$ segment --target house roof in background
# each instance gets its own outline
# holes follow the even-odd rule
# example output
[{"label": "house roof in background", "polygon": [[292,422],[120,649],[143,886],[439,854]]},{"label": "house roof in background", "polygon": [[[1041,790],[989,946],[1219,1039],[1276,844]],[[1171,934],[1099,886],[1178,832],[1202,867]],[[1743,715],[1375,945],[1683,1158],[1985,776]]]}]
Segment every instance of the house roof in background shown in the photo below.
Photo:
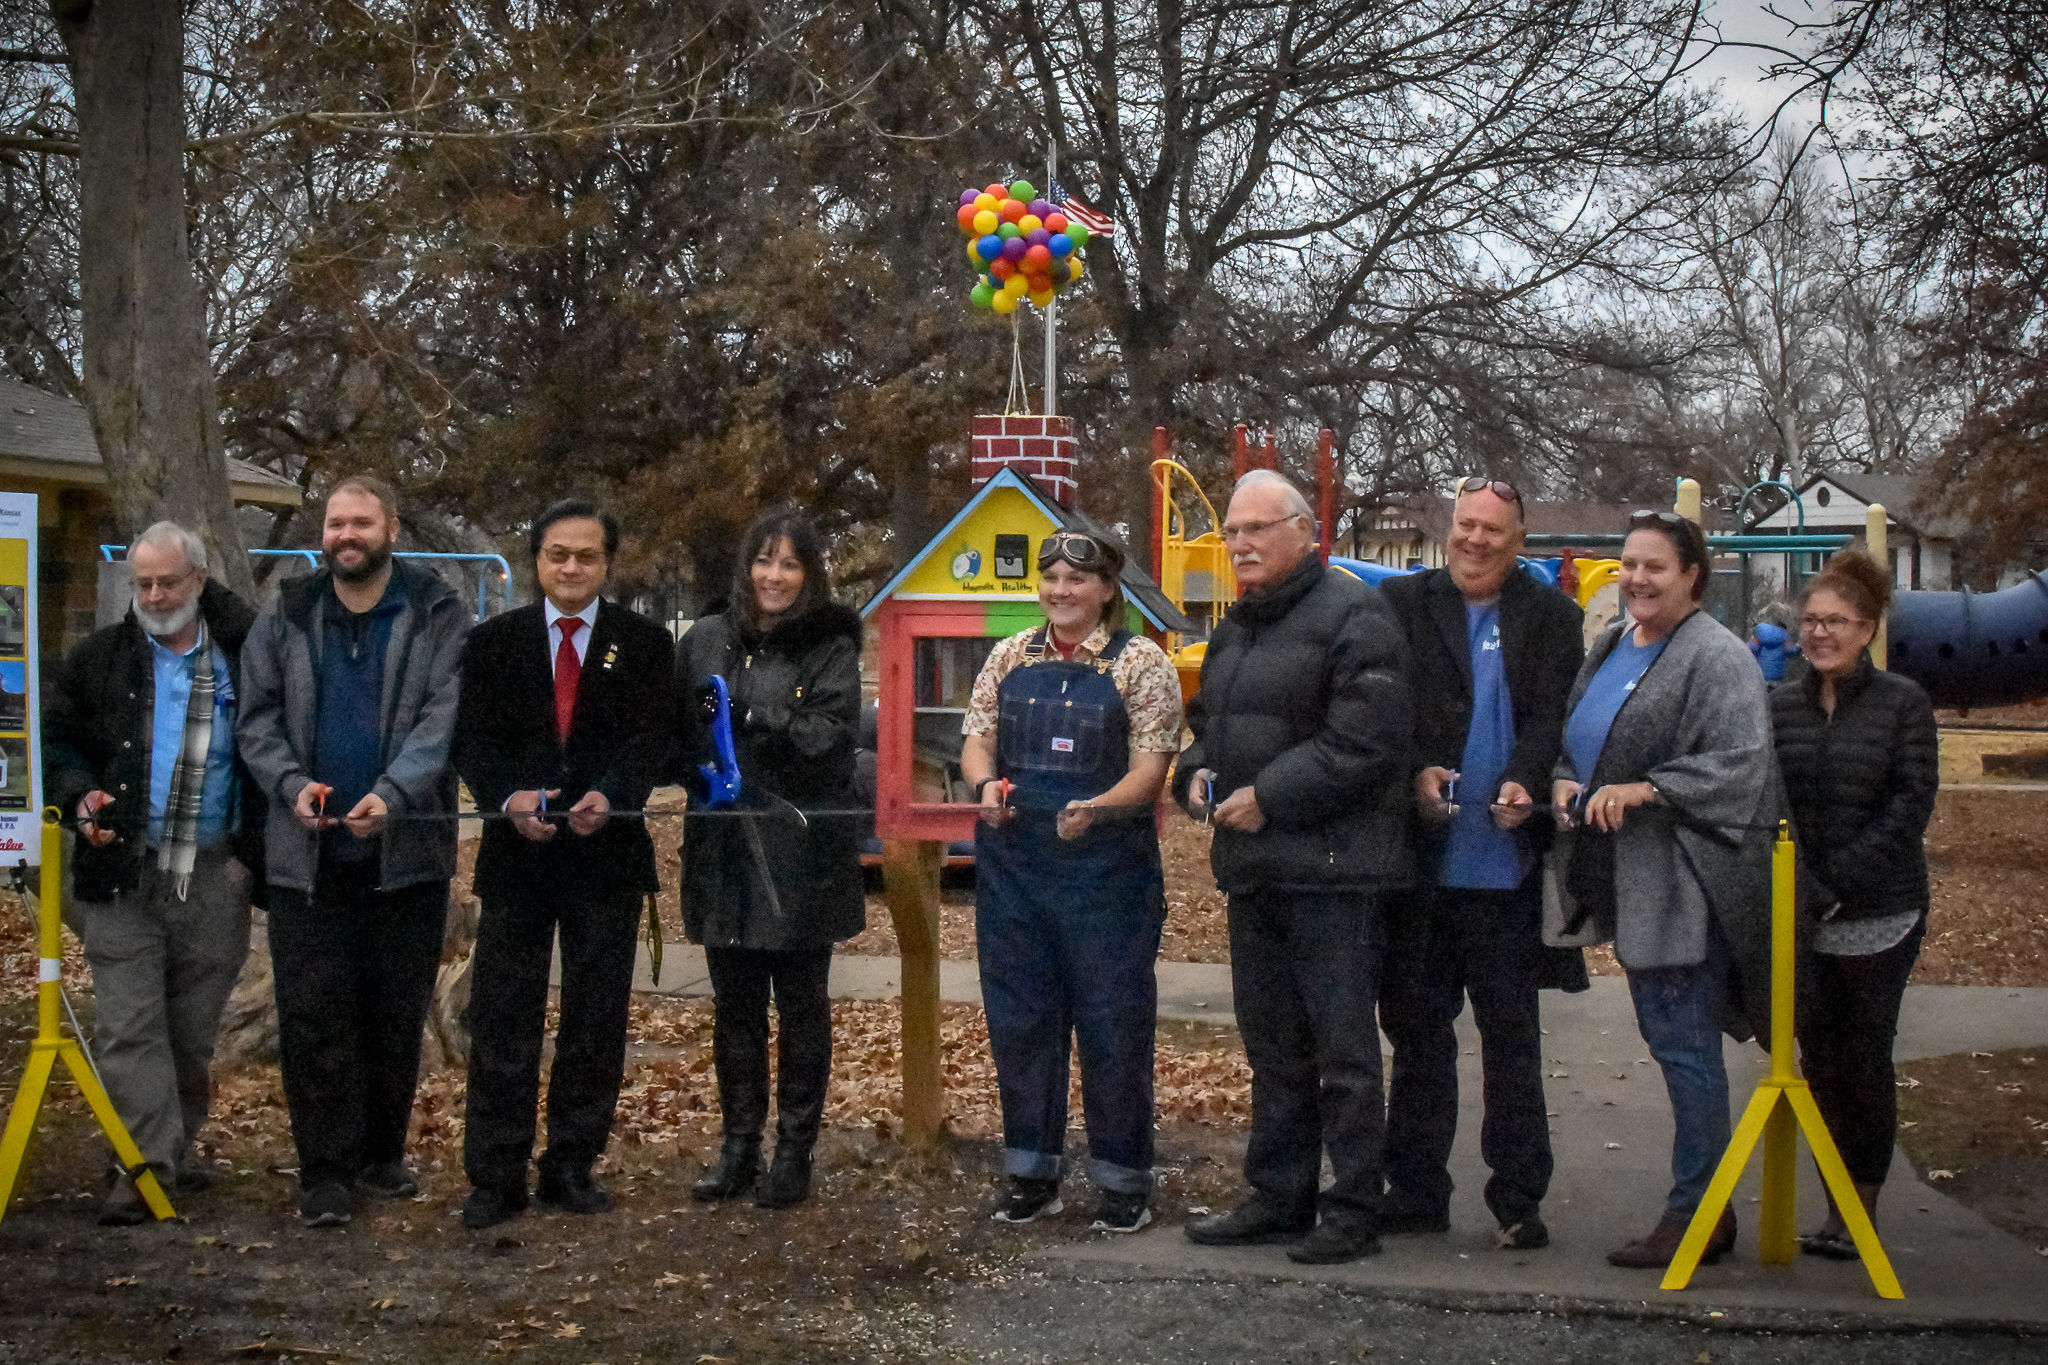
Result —
[{"label": "house roof in background", "polygon": [[[10,376],[0,375],[0,473],[103,487],[108,479],[85,409],[73,399],[41,390]],[[237,501],[296,506],[303,498],[293,481],[232,456],[227,461],[232,494]]]},{"label": "house roof in background", "polygon": [[[1529,534],[1582,535],[1617,534],[1626,529],[1627,519],[1641,504],[1619,505],[1595,501],[1554,501],[1529,499],[1524,502],[1525,526]],[[1409,526],[1441,544],[1448,538],[1454,499],[1446,496],[1409,497],[1383,506],[1381,513],[1403,509],[1410,513]],[[1727,517],[1721,510],[1710,506],[1703,510],[1703,524],[1708,533],[1722,534]],[[1383,536],[1402,528],[1377,529],[1376,533]]]},{"label": "house roof in background", "polygon": [[[1920,476],[1830,471],[1811,475],[1798,491],[1806,507],[1806,525],[1839,526],[1852,523],[1860,529],[1865,508],[1874,503],[1883,505],[1890,521],[1931,539],[1955,539],[1967,533],[1967,524],[1960,516],[1927,513],[1923,505],[1925,485]],[[1854,506],[1816,506],[1812,494],[1823,484],[1839,490],[1854,500]],[[1798,518],[1786,506],[1759,520],[1757,526],[1779,530],[1798,527]]]}]

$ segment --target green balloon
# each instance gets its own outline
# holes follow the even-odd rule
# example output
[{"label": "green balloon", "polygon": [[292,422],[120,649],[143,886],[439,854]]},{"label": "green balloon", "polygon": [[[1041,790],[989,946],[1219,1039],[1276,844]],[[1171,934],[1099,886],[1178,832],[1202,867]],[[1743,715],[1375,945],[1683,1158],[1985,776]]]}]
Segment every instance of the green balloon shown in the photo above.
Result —
[{"label": "green balloon", "polygon": [[1076,222],[1070,222],[1065,234],[1076,248],[1085,246],[1090,238],[1090,234],[1087,228]]},{"label": "green balloon", "polygon": [[990,309],[994,292],[985,280],[974,286],[970,294],[970,302],[977,309]]},{"label": "green balloon", "polygon": [[998,236],[1006,240],[1020,236],[1020,230],[1016,224],[1011,222],[1004,222],[999,225],[996,231]]},{"label": "green balloon", "polygon": [[1010,197],[1021,203],[1028,204],[1038,197],[1037,189],[1029,182],[1021,179],[1008,186]]}]

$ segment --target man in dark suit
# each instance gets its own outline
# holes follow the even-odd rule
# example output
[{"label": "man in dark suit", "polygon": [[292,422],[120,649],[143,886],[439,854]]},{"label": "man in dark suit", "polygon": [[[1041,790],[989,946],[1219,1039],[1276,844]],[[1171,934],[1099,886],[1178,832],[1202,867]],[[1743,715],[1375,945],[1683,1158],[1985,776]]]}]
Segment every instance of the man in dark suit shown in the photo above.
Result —
[{"label": "man in dark suit", "polygon": [[1504,1247],[1529,1250],[1549,1243],[1538,1211],[1553,1170],[1542,1082],[1538,995],[1547,965],[1541,934],[1540,852],[1549,822],[1541,818],[1563,734],[1566,700],[1582,660],[1582,613],[1570,598],[1537,582],[1517,566],[1524,535],[1523,501],[1510,483],[1463,479],[1455,499],[1446,568],[1387,580],[1380,589],[1405,634],[1416,705],[1415,790],[1424,885],[1410,914],[1388,917],[1389,943],[1379,1019],[1394,1048],[1386,1137],[1387,1193],[1379,1228],[1391,1234],[1446,1230],[1452,1185],[1447,1169],[1458,1113],[1456,1019],[1469,995],[1480,1034],[1485,1104],[1480,1150],[1492,1173],[1484,1193]]},{"label": "man in dark suit", "polygon": [[612,1199],[590,1172],[608,1140],[624,1066],[628,1002],[642,899],[658,889],[652,845],[642,819],[610,812],[640,810],[665,769],[672,729],[671,637],[661,626],[599,597],[619,542],[617,522],[589,502],[569,498],[538,516],[528,536],[543,600],[477,626],[464,653],[453,758],[481,810],[511,816],[486,823],[475,873],[482,912],[473,964],[465,1164],[473,1189],[462,1213],[465,1226],[478,1230],[504,1221],[526,1207],[552,946],[559,930],[561,963],[560,1019],[550,1080],[547,1144],[539,1162],[536,1198],[574,1213],[608,1210]]}]

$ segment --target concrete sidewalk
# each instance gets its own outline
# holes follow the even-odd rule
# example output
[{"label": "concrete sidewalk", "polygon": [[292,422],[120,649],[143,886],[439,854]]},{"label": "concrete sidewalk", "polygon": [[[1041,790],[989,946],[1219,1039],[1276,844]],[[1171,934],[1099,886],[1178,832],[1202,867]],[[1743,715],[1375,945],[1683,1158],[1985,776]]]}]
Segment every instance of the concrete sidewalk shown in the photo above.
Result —
[{"label": "concrete sidewalk", "polygon": [[[2048,1258],[1917,1179],[1903,1156],[1896,1158],[1880,1211],[1888,1252],[1908,1297],[1898,1303],[1877,1299],[1860,1264],[1797,1257],[1791,1266],[1765,1267],[1756,1261],[1757,1160],[1751,1163],[1735,1205],[1741,1227],[1735,1257],[1697,1273],[1692,1289],[1665,1294],[1655,1272],[1626,1272],[1606,1266],[1603,1253],[1653,1224],[1669,1182],[1671,1120],[1662,1080],[1637,1031],[1624,981],[1596,977],[1589,991],[1576,995],[1544,994],[1545,1071],[1558,1169],[1544,1211],[1554,1246],[1531,1253],[1496,1250],[1493,1223],[1479,1196],[1487,1174],[1478,1154],[1478,1041],[1468,1015],[1460,1020],[1464,1108],[1454,1158],[1453,1230],[1447,1235],[1387,1239],[1384,1254],[1347,1267],[1296,1267],[1279,1248],[1216,1250],[1192,1246],[1178,1228],[1192,1210],[1162,1207],[1160,1225],[1136,1237],[1084,1240],[1044,1253],[1050,1266],[1086,1276],[1297,1280],[1461,1305],[1574,1306],[1600,1311],[1813,1322],[1813,1315],[1899,1325],[2009,1324],[2048,1331]],[[1901,1059],[2048,1044],[2048,989],[1916,987],[1908,991],[1896,1054]],[[1233,1025],[1228,966],[1161,962],[1161,1017]],[[897,960],[841,956],[834,961],[832,989],[841,998],[888,999],[897,994]],[[699,949],[666,944],[662,994],[709,994]],[[1759,1048],[1729,1044],[1726,1051],[1736,1115],[1768,1068]],[[942,998],[978,1004],[975,963],[941,963]],[[1799,1227],[1817,1224],[1823,1204],[1818,1179],[1802,1159]],[[644,945],[637,985],[648,990]]]}]

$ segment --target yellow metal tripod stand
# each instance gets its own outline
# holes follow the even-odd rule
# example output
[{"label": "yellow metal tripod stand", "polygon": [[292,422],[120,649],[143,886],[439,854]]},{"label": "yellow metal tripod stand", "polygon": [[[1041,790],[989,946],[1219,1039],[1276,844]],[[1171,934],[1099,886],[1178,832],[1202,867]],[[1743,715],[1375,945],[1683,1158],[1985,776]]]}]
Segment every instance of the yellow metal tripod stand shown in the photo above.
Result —
[{"label": "yellow metal tripod stand", "polygon": [[60,1060],[68,1069],[151,1213],[159,1220],[174,1217],[174,1211],[151,1168],[147,1166],[76,1039],[63,1035],[59,1023],[62,953],[60,930],[63,836],[60,813],[54,808],[44,809],[39,920],[40,965],[38,999],[38,1028],[29,1061],[0,1141],[0,1219],[12,1201],[51,1079]]},{"label": "yellow metal tripod stand", "polygon": [[1667,1291],[1686,1288],[1759,1140],[1764,1148],[1759,1233],[1761,1262],[1788,1265],[1797,1253],[1795,1234],[1797,1135],[1803,1131],[1823,1179],[1839,1210],[1879,1297],[1902,1300],[1904,1293],[1805,1081],[1794,1071],[1795,857],[1788,824],[1781,822],[1772,860],[1771,1072],[1757,1087],[1660,1286]]}]

